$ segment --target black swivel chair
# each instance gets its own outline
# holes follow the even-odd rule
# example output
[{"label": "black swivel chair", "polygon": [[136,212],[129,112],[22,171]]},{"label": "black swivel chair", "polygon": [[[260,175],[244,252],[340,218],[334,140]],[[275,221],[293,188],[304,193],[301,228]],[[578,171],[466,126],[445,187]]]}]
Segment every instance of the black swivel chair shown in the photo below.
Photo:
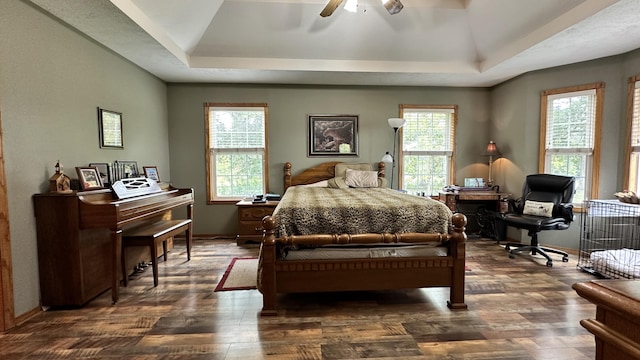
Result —
[{"label": "black swivel chair", "polygon": [[[507,243],[505,248],[509,253],[509,258],[514,258],[517,252],[526,252],[534,255],[538,253],[546,258],[548,267],[552,267],[552,259],[546,252],[563,255],[562,262],[568,262],[568,253],[554,249],[539,247],[537,233],[543,230],[567,230],[574,218],[572,201],[574,193],[575,178],[571,177],[545,174],[534,174],[526,177],[521,198],[510,203],[510,212],[501,215],[501,219],[506,225],[527,230],[531,240],[530,245],[515,243]],[[553,203],[552,213],[547,216],[530,215],[533,213],[541,213],[552,206],[548,203]],[[527,200],[542,203],[532,209],[529,202],[528,211],[524,209]]]}]

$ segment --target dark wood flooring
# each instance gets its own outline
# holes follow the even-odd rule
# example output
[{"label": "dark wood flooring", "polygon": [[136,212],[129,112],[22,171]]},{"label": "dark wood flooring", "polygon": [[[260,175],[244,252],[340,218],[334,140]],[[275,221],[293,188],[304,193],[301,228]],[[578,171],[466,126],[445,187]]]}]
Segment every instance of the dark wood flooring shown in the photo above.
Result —
[{"label": "dark wood flooring", "polygon": [[179,241],[166,262],[160,262],[159,286],[155,289],[150,268],[132,278],[127,288],[121,287],[120,301],[112,306],[109,291],[79,309],[51,310],[42,313],[0,336],[0,359],[349,359],[593,359],[595,352],[594,337],[579,325],[579,320],[595,317],[595,307],[577,295],[571,288],[572,283],[593,279],[591,275],[577,269],[574,254],[566,264],[558,258],[551,269],[546,267],[543,259],[533,260],[525,255],[510,260],[503,248],[491,240],[470,239],[467,247],[466,300],[469,310],[451,311],[446,306],[448,289],[415,289],[403,291],[286,295],[280,299],[281,309],[276,317],[260,317],[261,295],[257,290],[213,292],[232,257],[256,256],[257,245],[238,247],[233,240],[195,240],[191,262],[186,262],[185,249]]}]

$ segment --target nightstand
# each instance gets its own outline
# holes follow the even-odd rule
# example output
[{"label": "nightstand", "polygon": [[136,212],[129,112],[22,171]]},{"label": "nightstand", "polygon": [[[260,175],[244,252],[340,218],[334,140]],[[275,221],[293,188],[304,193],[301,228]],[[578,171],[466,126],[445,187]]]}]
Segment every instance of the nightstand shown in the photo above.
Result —
[{"label": "nightstand", "polygon": [[236,239],[238,245],[242,245],[249,241],[259,243],[261,242],[263,229],[262,226],[262,220],[264,216],[271,215],[279,202],[277,201],[268,201],[265,203],[254,203],[250,200],[242,200],[236,203],[237,208],[238,224],[238,231]]}]

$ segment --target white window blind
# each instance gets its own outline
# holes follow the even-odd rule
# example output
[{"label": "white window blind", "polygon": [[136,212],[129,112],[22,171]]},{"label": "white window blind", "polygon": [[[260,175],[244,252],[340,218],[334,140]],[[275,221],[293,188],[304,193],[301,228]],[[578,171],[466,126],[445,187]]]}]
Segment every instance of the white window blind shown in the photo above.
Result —
[{"label": "white window blind", "polygon": [[586,90],[547,96],[547,103],[546,153],[581,153],[592,154],[594,145],[595,128],[596,94],[596,90]]},{"label": "white window blind", "polygon": [[626,180],[625,189],[630,191],[639,192],[640,188],[640,81],[634,79],[633,84],[633,89],[630,89],[631,112],[629,120],[630,122],[630,129],[626,159],[627,159],[628,163],[626,170]]},{"label": "white window blind", "polygon": [[210,130],[211,148],[220,150],[227,149],[260,149],[264,148],[265,141],[264,132],[264,112],[263,108],[218,108],[210,110],[211,114],[210,118],[211,124]]},{"label": "white window blind", "polygon": [[404,154],[419,153],[424,154],[452,156],[453,152],[454,140],[453,109],[404,109],[403,118],[407,121],[403,129],[403,150]]},{"label": "white window blind", "polygon": [[630,145],[633,149],[634,153],[640,151],[640,81],[635,81],[634,91],[633,96],[632,124],[631,128]]}]

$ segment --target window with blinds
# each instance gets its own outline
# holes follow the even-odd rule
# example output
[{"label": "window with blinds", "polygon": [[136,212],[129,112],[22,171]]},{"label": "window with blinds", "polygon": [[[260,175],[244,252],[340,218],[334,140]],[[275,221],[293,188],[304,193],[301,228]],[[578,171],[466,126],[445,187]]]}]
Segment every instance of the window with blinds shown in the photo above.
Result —
[{"label": "window with blinds", "polygon": [[638,193],[640,189],[640,101],[640,76],[636,76],[629,79],[629,89],[628,100],[631,105],[629,108],[628,119],[628,137],[626,153],[626,157],[628,166],[626,168],[628,172],[625,177],[625,182],[624,189]]},{"label": "window with blinds", "polygon": [[599,158],[596,154],[599,135],[599,123],[601,88],[600,84],[574,89],[563,89],[543,93],[542,105],[543,107],[541,129],[544,129],[541,135],[541,157],[544,161],[541,172],[559,175],[574,176],[576,180],[576,191],[573,202],[579,206],[586,200],[596,196],[597,174],[594,173],[594,159]]},{"label": "window with blinds", "polygon": [[223,104],[205,103],[207,149],[206,154],[208,167],[207,172],[208,201],[235,201],[249,196],[267,193],[267,138],[266,134],[267,124],[267,104]]},{"label": "window with blinds", "polygon": [[454,176],[453,171],[453,161],[455,145],[455,126],[457,114],[457,106],[417,106],[401,106],[401,115],[407,122],[401,130],[400,151],[399,157],[400,163],[400,182],[399,187],[413,194],[418,193],[428,195],[437,195],[444,186],[453,183]]}]

